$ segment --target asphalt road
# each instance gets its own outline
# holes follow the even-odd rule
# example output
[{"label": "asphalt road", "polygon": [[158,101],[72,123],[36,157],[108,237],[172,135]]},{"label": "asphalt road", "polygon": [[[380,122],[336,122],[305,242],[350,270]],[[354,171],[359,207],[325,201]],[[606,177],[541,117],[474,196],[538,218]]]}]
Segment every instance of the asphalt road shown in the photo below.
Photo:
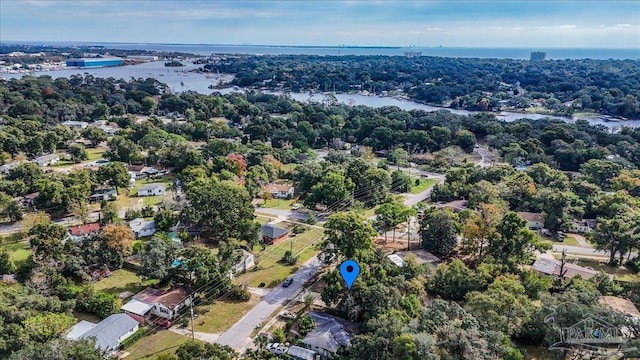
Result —
[{"label": "asphalt road", "polygon": [[294,279],[292,284],[286,288],[279,286],[271,291],[262,301],[255,306],[244,317],[225,332],[216,340],[217,343],[230,346],[237,350],[241,350],[249,345],[251,341],[251,333],[257,328],[261,326],[263,322],[267,321],[276,310],[287,302],[295,297],[301,290],[303,284],[317,273],[322,266],[321,261],[315,256],[308,261],[295,273],[290,277]]}]

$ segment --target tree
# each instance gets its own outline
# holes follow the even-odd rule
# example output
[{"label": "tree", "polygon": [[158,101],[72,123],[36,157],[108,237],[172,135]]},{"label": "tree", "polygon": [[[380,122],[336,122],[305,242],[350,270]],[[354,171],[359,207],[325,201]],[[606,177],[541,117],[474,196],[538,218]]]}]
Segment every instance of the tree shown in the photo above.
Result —
[{"label": "tree", "polygon": [[618,176],[623,169],[623,165],[617,162],[608,160],[592,159],[581,165],[580,172],[586,176],[587,180],[603,188],[610,188],[611,186],[612,179]]},{"label": "tree", "polygon": [[116,222],[118,218],[118,214],[113,204],[103,200],[101,203],[101,214],[102,212],[101,222],[104,224],[108,224]]},{"label": "tree", "polygon": [[98,127],[94,126],[88,126],[87,128],[83,129],[81,133],[84,138],[90,141],[93,147],[97,147],[100,143],[107,140],[107,136],[106,132],[102,129]]},{"label": "tree", "polygon": [[237,355],[231,347],[217,344],[196,342],[190,341],[179,346],[176,350],[176,355],[179,360],[199,360],[203,359],[218,360],[232,360],[237,358]]},{"label": "tree", "polygon": [[85,148],[84,145],[80,144],[73,144],[69,146],[68,151],[71,156],[72,161],[76,163],[78,163],[84,160],[88,160],[88,153]]},{"label": "tree", "polygon": [[154,237],[150,242],[145,243],[144,249],[139,255],[141,260],[141,264],[136,273],[146,279],[155,279],[164,280],[169,277],[172,267],[173,262],[176,260],[179,248],[175,242],[162,239],[158,237]]},{"label": "tree", "polygon": [[14,222],[22,219],[23,214],[17,202],[10,197],[6,194],[0,191],[0,219],[9,219],[10,222]]},{"label": "tree", "polygon": [[128,187],[129,183],[131,177],[126,167],[121,163],[111,163],[102,166],[98,169],[97,176],[99,182],[108,184],[108,185],[116,187],[115,188],[117,192],[119,188],[124,188]]},{"label": "tree", "polygon": [[353,258],[361,251],[371,250],[373,247],[373,238],[377,233],[370,223],[357,213],[351,212],[340,213],[330,216],[325,224],[324,243],[323,247],[324,251],[325,261],[329,262],[339,257],[343,257],[348,259]]},{"label": "tree", "polygon": [[376,223],[385,233],[385,242],[386,242],[388,230],[393,230],[393,241],[395,241],[395,228],[400,224],[407,221],[408,217],[411,215],[415,215],[415,211],[402,204],[393,202],[395,203],[387,203],[383,204],[374,211],[377,216]]},{"label": "tree", "polygon": [[33,227],[37,225],[42,225],[51,223],[51,219],[49,215],[42,211],[37,211],[39,212],[29,213],[25,214],[20,222],[20,227],[23,237],[27,236]]},{"label": "tree", "polygon": [[16,269],[16,267],[7,249],[2,248],[1,250],[0,248],[0,274],[13,274]]},{"label": "tree", "polygon": [[407,193],[411,191],[412,185],[410,176],[404,172],[400,170],[396,170],[391,173],[391,190],[403,193]]},{"label": "tree", "polygon": [[108,141],[109,150],[105,153],[105,157],[113,161],[119,161],[127,163],[136,163],[142,160],[142,155],[139,146],[132,141],[121,136],[115,136]]},{"label": "tree", "polygon": [[462,300],[468,292],[480,289],[480,282],[476,275],[466,266],[460,260],[456,259],[451,262],[452,263],[439,265],[432,281],[428,284],[429,290],[441,296],[445,299],[456,301]]},{"label": "tree", "polygon": [[551,249],[551,245],[547,242],[541,241],[539,237],[527,228],[527,222],[514,212],[507,212],[497,225],[495,230],[489,238],[487,250],[489,255],[498,263],[508,266],[510,270],[514,272],[518,270],[519,265],[532,263],[535,251],[541,251]]},{"label": "tree", "polygon": [[421,228],[420,230],[421,234],[423,248],[441,259],[448,259],[452,257],[455,252],[457,244],[457,230],[454,221],[448,213],[442,210],[433,210],[425,212],[420,224]]},{"label": "tree", "polygon": [[157,229],[161,231],[167,232],[178,223],[179,219],[179,215],[174,212],[173,210],[164,208],[156,213],[154,217],[155,224]]},{"label": "tree", "polygon": [[95,346],[95,340],[91,339],[70,340],[63,338],[57,338],[45,343],[33,342],[32,341],[26,342],[18,349],[9,356],[9,360],[66,360],[70,359],[89,360],[106,360],[110,358],[106,353]]},{"label": "tree", "polygon": [[620,264],[622,264],[624,256],[632,247],[638,247],[640,234],[637,229],[640,229],[640,212],[627,207],[627,211],[622,211],[610,218],[599,218],[596,229],[589,234],[590,240],[595,244],[597,249],[602,250],[608,250],[610,254],[609,264],[614,265],[616,254],[620,254]]},{"label": "tree", "polygon": [[474,291],[466,294],[466,306],[470,313],[474,315],[484,329],[489,330],[497,330],[511,336],[527,322],[534,310],[534,306],[525,294],[525,289],[514,276],[503,276],[495,280],[488,288],[485,292]]},{"label": "tree", "polygon": [[131,255],[133,250],[132,248],[135,237],[130,228],[126,225],[115,225],[111,224],[105,226],[99,234],[99,240],[104,242],[106,253],[103,255],[106,259],[108,263],[117,268],[121,267],[124,260],[127,256]]},{"label": "tree", "polygon": [[544,215],[544,226],[549,229],[556,230],[562,230],[566,231],[570,230],[573,224],[573,220],[576,215],[581,216],[584,212],[584,202],[577,195],[570,191],[559,191],[555,189],[545,188],[536,195],[537,201]]},{"label": "tree", "polygon": [[304,206],[312,208],[317,204],[330,205],[339,205],[346,206],[354,188],[354,185],[350,178],[345,178],[343,172],[327,172],[319,182],[311,187],[311,192],[304,202]]},{"label": "tree", "polygon": [[461,249],[463,254],[472,256],[475,264],[482,262],[486,254],[486,249],[489,240],[493,235],[499,222],[503,215],[503,211],[494,204],[479,204],[478,210],[474,212],[466,221],[463,232],[462,248]]},{"label": "tree", "polygon": [[467,153],[473,152],[474,146],[476,143],[476,136],[471,132],[467,130],[459,130],[455,133],[454,142]]},{"label": "tree", "polygon": [[89,222],[89,209],[87,204],[85,201],[72,199],[67,206],[67,212],[82,221],[83,225]]},{"label": "tree", "polygon": [[251,203],[252,199],[246,189],[231,182],[212,180],[198,181],[186,188],[186,195],[191,205],[183,211],[182,218],[188,223],[197,225],[201,228],[207,239],[215,243],[235,238],[241,240],[249,240],[257,236],[253,216],[254,208]]},{"label": "tree", "polygon": [[30,240],[30,244],[32,248],[34,260],[38,263],[57,266],[64,258],[64,245],[63,241],[68,235],[65,227],[52,223],[42,223],[34,226],[29,230]]},{"label": "tree", "polygon": [[387,161],[391,164],[399,166],[404,166],[408,165],[408,161],[409,155],[406,150],[400,147],[399,147],[390,152],[387,158]]}]

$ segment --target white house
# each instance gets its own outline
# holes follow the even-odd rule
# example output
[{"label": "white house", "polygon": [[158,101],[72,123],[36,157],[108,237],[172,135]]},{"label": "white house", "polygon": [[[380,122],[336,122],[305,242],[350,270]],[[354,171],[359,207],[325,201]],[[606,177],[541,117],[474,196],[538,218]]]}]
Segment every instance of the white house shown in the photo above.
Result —
[{"label": "white house", "polygon": [[133,296],[133,299],[122,306],[120,309],[126,313],[135,315],[147,319],[153,315],[171,320],[178,316],[181,308],[190,305],[190,300],[189,295],[191,291],[184,287],[167,290],[148,288]]},{"label": "white house", "polygon": [[93,323],[83,320],[74,325],[66,334],[66,338],[72,340],[77,340],[94,338],[96,347],[110,354],[115,353],[119,348],[121,343],[136,332],[139,327],[138,321],[126,314],[113,314],[98,323]]},{"label": "white house", "polygon": [[34,159],[34,161],[39,165],[37,166],[43,167],[53,165],[57,163],[60,159],[60,157],[56,154],[49,154],[47,155],[41,156]]},{"label": "white house", "polygon": [[165,193],[166,185],[163,183],[152,183],[140,187],[137,191],[137,196],[153,196],[164,195]]},{"label": "white house", "polygon": [[295,193],[295,189],[292,185],[286,184],[282,184],[270,183],[263,186],[263,191],[267,192],[271,194],[273,198],[288,199],[292,198]]},{"label": "white house", "polygon": [[156,231],[156,226],[154,220],[146,220],[142,218],[137,218],[130,221],[129,226],[131,230],[137,238],[141,237],[152,236]]},{"label": "white house", "polygon": [[527,225],[529,229],[534,230],[539,230],[543,228],[544,226],[544,221],[543,217],[541,213],[523,212],[518,212],[518,213],[523,219],[527,221]]},{"label": "white house", "polygon": [[243,249],[241,249],[237,252],[241,252],[241,257],[239,261],[235,264],[232,270],[232,274],[240,273],[248,270],[255,266],[255,259],[254,255]]}]

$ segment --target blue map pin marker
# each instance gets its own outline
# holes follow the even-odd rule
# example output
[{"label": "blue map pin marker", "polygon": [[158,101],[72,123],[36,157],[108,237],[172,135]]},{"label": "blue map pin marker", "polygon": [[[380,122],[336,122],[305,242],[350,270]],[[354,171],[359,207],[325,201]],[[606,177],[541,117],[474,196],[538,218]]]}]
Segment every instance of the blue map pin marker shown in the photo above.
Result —
[{"label": "blue map pin marker", "polygon": [[358,276],[360,271],[359,265],[353,260],[345,260],[340,266],[340,273],[345,281],[348,288],[350,289],[353,284]]}]

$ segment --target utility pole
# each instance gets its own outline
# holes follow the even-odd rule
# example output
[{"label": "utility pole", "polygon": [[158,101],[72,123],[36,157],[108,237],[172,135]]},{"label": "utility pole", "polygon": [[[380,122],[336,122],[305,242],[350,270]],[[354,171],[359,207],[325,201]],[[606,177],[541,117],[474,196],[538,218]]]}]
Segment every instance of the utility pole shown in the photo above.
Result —
[{"label": "utility pole", "polygon": [[190,306],[191,325],[191,329],[192,341],[196,340],[195,339],[194,332],[194,319],[193,302],[193,298],[192,293],[190,296],[189,294]]}]

